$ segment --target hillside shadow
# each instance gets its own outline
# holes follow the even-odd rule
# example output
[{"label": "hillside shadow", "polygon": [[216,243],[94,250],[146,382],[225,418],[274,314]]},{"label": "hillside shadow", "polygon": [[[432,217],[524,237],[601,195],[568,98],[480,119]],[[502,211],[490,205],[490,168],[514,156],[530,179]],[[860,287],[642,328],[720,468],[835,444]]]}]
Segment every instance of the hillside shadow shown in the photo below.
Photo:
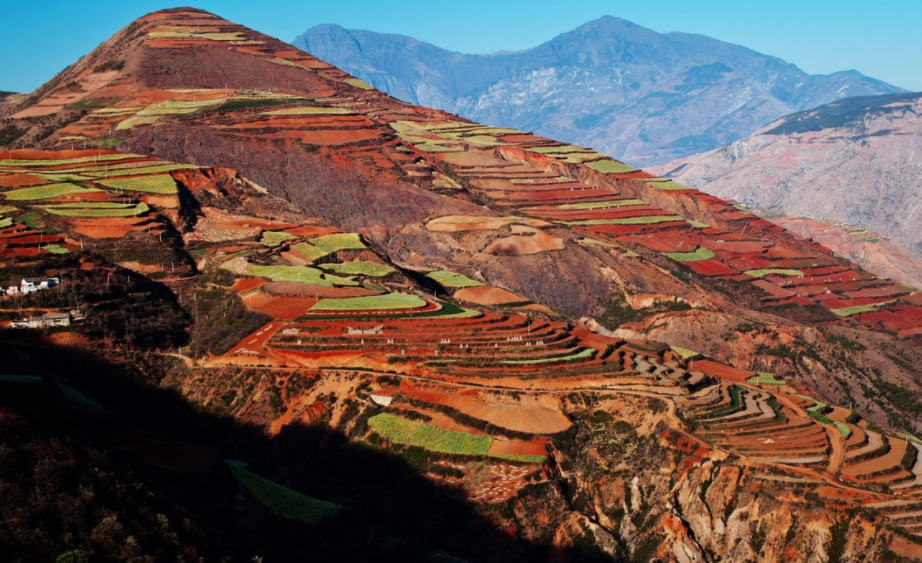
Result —
[{"label": "hillside shadow", "polygon": [[[200,552],[214,560],[249,561],[257,554],[269,561],[482,561],[486,562],[607,560],[591,549],[561,549],[545,543],[522,540],[500,529],[498,523],[465,499],[458,489],[433,483],[407,462],[376,448],[350,441],[344,434],[325,426],[290,425],[271,438],[259,427],[209,413],[185,401],[179,393],[159,387],[141,355],[119,365],[104,363],[84,351],[64,348],[33,348],[14,346],[32,357],[23,367],[46,377],[38,399],[4,391],[0,382],[0,406],[27,410],[62,434],[94,447],[111,449],[158,494],[176,504],[208,537]],[[243,460],[252,471],[305,494],[344,506],[342,514],[315,525],[296,523],[274,515],[241,493],[224,460]],[[98,409],[64,400],[48,379],[52,373],[102,406]],[[0,354],[10,358],[10,343],[0,343]]]}]

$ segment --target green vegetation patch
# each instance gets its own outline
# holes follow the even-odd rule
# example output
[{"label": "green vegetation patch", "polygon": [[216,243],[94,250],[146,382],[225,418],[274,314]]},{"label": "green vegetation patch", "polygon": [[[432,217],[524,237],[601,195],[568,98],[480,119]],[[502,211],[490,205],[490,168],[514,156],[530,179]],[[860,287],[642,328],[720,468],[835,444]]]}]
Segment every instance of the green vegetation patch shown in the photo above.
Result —
[{"label": "green vegetation patch", "polygon": [[475,287],[483,284],[461,274],[445,270],[440,270],[426,274],[427,277],[437,282],[444,287],[455,288]]},{"label": "green vegetation patch", "polygon": [[31,159],[0,159],[0,166],[33,167],[46,167],[61,166],[71,164],[87,163],[113,161],[140,158],[145,158],[140,155],[125,153],[119,153],[117,154],[103,154],[95,156],[80,157],[76,158],[51,160]]},{"label": "green vegetation patch", "polygon": [[753,277],[762,278],[768,275],[776,275],[794,277],[802,277],[805,275],[802,271],[794,269],[770,268],[764,269],[757,269],[745,271],[744,273]]},{"label": "green vegetation patch", "polygon": [[563,204],[558,206],[558,209],[565,210],[582,210],[603,209],[608,208],[629,206],[646,205],[645,201],[638,199],[624,199],[620,200],[612,200],[597,202],[590,202],[570,204]]},{"label": "green vegetation patch", "polygon": [[65,182],[65,183],[48,184],[34,187],[17,189],[2,193],[8,200],[15,201],[24,201],[48,199],[65,195],[72,194],[90,192],[98,192],[98,189],[88,188]]},{"label": "green vegetation patch", "polygon": [[682,358],[686,360],[700,355],[700,353],[696,351],[676,346],[670,346],[670,348]]},{"label": "green vegetation patch", "polygon": [[311,524],[315,524],[327,518],[338,515],[343,509],[340,505],[311,497],[278,484],[231,463],[227,463],[230,471],[236,481],[254,497],[274,513],[287,519]]},{"label": "green vegetation patch", "polygon": [[295,238],[292,234],[283,232],[271,231],[265,231],[262,235],[260,242],[263,245],[269,247],[277,247],[283,242],[290,239]]},{"label": "green vegetation patch", "polygon": [[469,309],[464,308],[461,312],[444,315],[441,316],[441,318],[448,319],[456,319],[477,318],[483,315],[481,311]]},{"label": "green vegetation patch", "polygon": [[647,185],[656,189],[664,191],[675,191],[690,190],[695,189],[678,183],[671,181],[657,182],[648,182]]},{"label": "green vegetation patch", "polygon": [[400,309],[412,309],[424,307],[427,303],[417,296],[408,294],[392,293],[383,295],[345,298],[341,299],[322,299],[312,307],[310,311],[354,311]]},{"label": "green vegetation patch", "polygon": [[628,173],[637,171],[637,169],[619,161],[611,159],[606,159],[585,163],[585,166],[602,173]]},{"label": "green vegetation patch", "polygon": [[97,177],[114,176],[129,176],[151,174],[157,174],[179,170],[200,168],[194,165],[180,164],[163,164],[159,165],[142,167],[134,167],[124,166],[119,168],[116,173],[113,168],[106,170],[100,170],[97,168],[92,171],[85,171],[87,176]]},{"label": "green vegetation patch", "polygon": [[684,221],[681,216],[673,215],[652,215],[648,216],[644,216],[624,218],[608,219],[588,220],[568,222],[561,222],[569,226],[577,226],[582,225],[586,226],[603,225],[627,225],[654,224],[667,222]]},{"label": "green vegetation patch", "polygon": [[357,78],[351,78],[343,80],[343,82],[352,86],[365,90],[373,90],[372,86],[361,80]]},{"label": "green vegetation patch", "polygon": [[836,309],[831,309],[832,312],[841,317],[845,317],[860,313],[877,311],[880,308],[893,303],[897,301],[894,299],[879,303],[864,305],[848,307]]},{"label": "green vegetation patch", "polygon": [[67,204],[44,206],[43,209],[47,212],[55,215],[79,217],[124,217],[141,215],[149,211],[149,206],[143,202],[136,204],[122,204],[106,202],[87,202],[80,204]]},{"label": "green vegetation patch", "polygon": [[7,217],[7,218],[0,219],[0,228],[6,228],[12,226],[13,222],[12,218]]},{"label": "green vegetation patch", "polygon": [[70,251],[67,249],[56,244],[49,244],[42,247],[41,246],[41,250],[45,251],[52,254],[68,254]]},{"label": "green vegetation patch", "polygon": [[385,277],[396,270],[388,265],[372,262],[364,261],[352,261],[354,262],[328,264],[320,265],[322,269],[345,275],[362,275],[372,277]]},{"label": "green vegetation patch", "polygon": [[46,173],[36,172],[35,175],[45,180],[52,182],[73,182],[88,181],[92,179],[90,177],[72,173]]},{"label": "green vegetation patch", "polygon": [[595,349],[589,348],[585,348],[585,349],[570,355],[559,357],[534,359],[528,360],[505,360],[500,362],[500,363],[512,365],[532,365],[552,363],[568,362],[577,360],[590,358],[595,355]]},{"label": "green vegetation patch", "polygon": [[403,418],[385,413],[381,413],[369,419],[368,424],[373,431],[385,439],[404,445],[420,447],[435,452],[457,455],[486,456],[492,443],[491,437],[443,429],[432,425]]},{"label": "green vegetation patch", "polygon": [[121,101],[117,98],[94,98],[92,99],[86,99],[69,104],[65,107],[72,109],[97,109],[104,108],[110,105],[113,105]]},{"label": "green vegetation patch", "polygon": [[342,250],[362,250],[367,248],[361,241],[359,235],[354,233],[339,233],[318,237],[310,240],[309,243],[315,247],[327,253],[336,252]]},{"label": "green vegetation patch", "polygon": [[310,260],[314,261],[331,253],[325,250],[324,251],[309,243],[303,242],[292,245],[291,248],[304,256]]},{"label": "green vegetation patch", "polygon": [[171,176],[164,174],[152,176],[145,176],[104,180],[97,182],[104,186],[120,190],[170,195],[177,194],[177,187],[175,182]]},{"label": "green vegetation patch", "polygon": [[329,275],[315,268],[300,266],[279,265],[267,266],[249,264],[246,270],[246,274],[278,281],[298,282],[326,287],[331,287],[335,285],[346,286],[354,286],[359,284],[352,279]]},{"label": "green vegetation patch", "polygon": [[784,385],[787,383],[782,379],[777,379],[773,374],[766,372],[757,372],[757,375],[748,379],[747,382],[751,384],[762,385]]},{"label": "green vegetation patch", "polygon": [[41,228],[42,226],[41,216],[37,213],[33,212],[29,212],[16,218],[16,220],[31,229]]},{"label": "green vegetation patch", "polygon": [[715,257],[715,254],[710,249],[703,247],[699,247],[695,251],[689,252],[666,252],[665,255],[671,259],[680,262],[693,262],[707,260]]}]

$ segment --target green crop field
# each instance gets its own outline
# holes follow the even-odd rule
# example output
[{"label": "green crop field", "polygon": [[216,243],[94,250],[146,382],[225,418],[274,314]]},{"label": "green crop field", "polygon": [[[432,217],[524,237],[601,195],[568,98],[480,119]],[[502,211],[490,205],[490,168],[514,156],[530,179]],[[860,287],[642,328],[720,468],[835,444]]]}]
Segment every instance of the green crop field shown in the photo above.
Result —
[{"label": "green crop field", "polygon": [[666,191],[673,191],[690,190],[694,188],[671,181],[666,181],[664,182],[648,182],[647,185],[656,189]]},{"label": "green crop field", "polygon": [[119,122],[114,129],[119,130],[124,130],[133,128],[134,126],[143,125],[149,125],[155,123],[160,118],[156,115],[135,115]]},{"label": "green crop field", "polygon": [[53,206],[44,206],[43,209],[49,213],[62,216],[83,217],[124,217],[141,215],[149,211],[149,206],[145,203],[141,202],[137,204],[122,204],[103,202],[87,202],[82,204],[65,204]]},{"label": "green crop field", "polygon": [[597,202],[591,202],[571,204],[563,204],[558,206],[558,209],[565,210],[585,210],[600,209],[618,207],[644,205],[648,204],[644,201],[639,199],[625,199],[621,200],[612,200]]},{"label": "green crop field", "polygon": [[368,421],[369,427],[376,433],[386,439],[403,445],[420,447],[435,452],[458,455],[486,456],[492,442],[491,437],[443,429],[435,426],[384,413],[372,417]]},{"label": "green crop field", "polygon": [[542,463],[547,457],[534,455],[488,453],[493,441],[492,437],[444,429],[422,422],[415,421],[383,412],[369,419],[367,424],[375,433],[391,442],[403,445],[419,447],[434,452],[452,455],[482,456],[527,463]]},{"label": "green crop field", "polygon": [[49,244],[42,247],[41,246],[41,250],[45,251],[51,254],[68,254],[70,251],[67,249],[56,244]]},{"label": "green crop field", "polygon": [[355,78],[350,78],[343,81],[345,83],[358,88],[365,90],[372,90],[373,88],[362,80]]},{"label": "green crop field", "polygon": [[67,159],[51,160],[23,159],[0,159],[0,167],[8,166],[25,167],[49,167],[75,164],[123,160],[137,158],[145,158],[140,155],[123,153],[117,154],[104,154],[100,155]]},{"label": "green crop field", "polygon": [[446,319],[455,319],[478,318],[484,314],[481,311],[469,309],[462,309],[461,312],[444,315],[441,316],[441,318]]},{"label": "green crop field", "polygon": [[567,222],[561,222],[569,226],[577,226],[581,225],[585,226],[606,225],[629,225],[652,224],[667,222],[684,221],[682,217],[675,215],[653,215],[649,216],[644,216],[613,219],[606,219],[590,220]]},{"label": "green crop field", "polygon": [[745,271],[744,273],[753,277],[762,278],[768,275],[777,275],[793,277],[800,277],[805,276],[803,272],[799,270],[793,269],[771,268],[765,269],[758,269]]},{"label": "green crop field", "polygon": [[309,243],[303,242],[292,245],[291,248],[304,256],[310,260],[314,261],[329,254],[329,251],[322,250]]},{"label": "green crop field", "polygon": [[235,480],[254,497],[274,513],[287,519],[312,524],[316,523],[340,513],[343,508],[339,505],[311,497],[285,487],[231,463],[227,463],[228,467]]},{"label": "green crop field", "polygon": [[327,235],[308,240],[309,243],[319,249],[328,253],[336,252],[342,250],[360,250],[368,248],[361,242],[359,235],[354,233],[338,233],[336,234]]},{"label": "green crop field", "polygon": [[70,183],[58,183],[26,188],[24,188],[3,192],[2,196],[11,201],[26,201],[48,199],[64,195],[86,192],[97,192],[101,190],[90,188],[86,188]]},{"label": "green crop field", "polygon": [[700,354],[697,351],[685,348],[676,346],[670,346],[670,348],[682,358],[686,360],[697,356]]},{"label": "green crop field", "polygon": [[279,265],[267,266],[250,264],[245,271],[249,275],[266,278],[275,281],[298,282],[326,287],[331,287],[335,285],[346,286],[354,286],[359,284],[352,279],[327,274],[315,268],[300,266]]},{"label": "green crop field", "polygon": [[176,170],[195,169],[199,167],[193,165],[171,164],[158,165],[143,167],[127,167],[116,169],[101,170],[97,167],[92,171],[85,171],[86,175],[94,177],[117,176],[130,176],[146,174],[156,174],[175,171]]},{"label": "green crop field", "polygon": [[427,302],[414,295],[395,293],[383,295],[356,297],[337,299],[322,299],[312,307],[310,311],[355,311],[401,309],[412,309],[424,307]]},{"label": "green crop field", "polygon": [[635,172],[637,169],[619,161],[611,159],[606,159],[585,163],[585,166],[602,173],[622,173]]},{"label": "green crop field", "polygon": [[99,184],[110,188],[128,191],[134,191],[157,194],[172,195],[177,193],[177,189],[176,184],[172,177],[166,174],[159,175],[134,177],[97,181]]},{"label": "green crop field", "polygon": [[843,317],[849,316],[860,313],[876,311],[880,308],[895,302],[895,299],[879,303],[864,305],[848,307],[830,310],[837,315]]},{"label": "green crop field", "polygon": [[426,274],[427,277],[439,283],[444,287],[455,288],[474,287],[484,285],[461,274],[445,270],[440,270]]},{"label": "green crop field", "polygon": [[668,257],[673,260],[680,262],[691,262],[707,260],[715,257],[715,254],[710,250],[704,247],[698,247],[695,251],[687,252],[669,252],[663,253]]},{"label": "green crop field", "polygon": [[784,385],[787,383],[782,379],[777,379],[773,374],[765,372],[757,372],[757,375],[752,377],[746,381],[751,384],[772,385]]},{"label": "green crop field", "polygon": [[531,360],[505,360],[500,362],[500,363],[512,365],[534,365],[552,363],[569,362],[575,360],[590,358],[595,355],[596,350],[591,348],[585,348],[585,349],[570,355],[559,357],[535,359]]},{"label": "green crop field", "polygon": [[320,266],[322,269],[345,275],[362,275],[372,277],[385,277],[396,270],[388,265],[372,262],[362,261],[352,261],[354,262],[326,264]]},{"label": "green crop field", "polygon": [[269,247],[276,247],[286,240],[296,238],[289,233],[273,231],[265,231],[262,235],[260,242],[263,245]]}]

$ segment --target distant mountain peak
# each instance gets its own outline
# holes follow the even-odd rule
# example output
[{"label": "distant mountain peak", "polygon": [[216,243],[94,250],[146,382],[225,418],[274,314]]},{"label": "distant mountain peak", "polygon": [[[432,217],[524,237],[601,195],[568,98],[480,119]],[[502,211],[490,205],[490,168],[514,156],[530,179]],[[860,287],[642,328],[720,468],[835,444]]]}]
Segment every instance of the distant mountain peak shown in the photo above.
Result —
[{"label": "distant mountain peak", "polygon": [[461,54],[403,36],[344,30],[315,26],[294,40],[293,44],[400,99],[443,109],[475,120],[524,129],[592,148],[637,165],[654,165],[715,148],[744,137],[784,115],[812,108],[844,97],[897,93],[903,90],[852,70],[825,75],[810,75],[789,62],[706,36],[679,32],[662,34],[619,17],[607,15],[586,23],[534,47],[516,52],[473,55]]}]

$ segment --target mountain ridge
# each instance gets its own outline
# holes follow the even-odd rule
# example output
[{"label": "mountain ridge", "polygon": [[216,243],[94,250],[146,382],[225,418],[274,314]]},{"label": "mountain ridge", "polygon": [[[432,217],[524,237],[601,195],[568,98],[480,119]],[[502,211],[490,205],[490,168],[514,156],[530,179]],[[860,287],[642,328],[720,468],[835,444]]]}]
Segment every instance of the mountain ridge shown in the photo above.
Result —
[{"label": "mountain ridge", "polygon": [[315,27],[298,36],[292,43],[314,53],[399,98],[447,110],[483,122],[529,130],[594,148],[620,159],[642,166],[662,163],[741,138],[775,118],[846,96],[903,91],[852,70],[823,75],[808,75],[789,62],[702,35],[677,32],[661,34],[623,19],[608,16],[585,24],[520,53],[496,55],[462,54],[404,36],[350,30],[329,24]]},{"label": "mountain ridge", "polygon": [[[146,473],[135,489],[174,496],[156,532],[128,541],[114,514],[54,540],[70,559],[172,556],[205,539],[208,554],[287,561],[345,551],[358,561],[409,551],[409,560],[567,561],[795,559],[803,554],[849,559],[922,555],[920,519],[903,507],[922,502],[922,466],[912,433],[922,424],[914,366],[922,362],[922,294],[869,274],[826,249],[717,198],[577,146],[399,101],[305,52],[202,10],[176,9],[151,13],[126,27],[34,95],[18,100],[0,122],[22,131],[0,151],[0,267],[7,278],[59,280],[47,290],[0,297],[6,323],[75,323],[32,330],[12,329],[1,343],[17,372],[0,378],[0,386],[18,386],[54,413],[99,405],[103,421],[111,408],[152,435],[111,424],[89,447],[121,450],[171,474]],[[15,507],[33,515],[34,479],[16,480]],[[25,529],[56,528],[71,512],[48,509]],[[0,413],[41,417],[2,391]],[[173,514],[188,515],[177,527],[203,531],[171,539]],[[196,460],[189,448],[215,451]],[[49,419],[67,435],[68,420]],[[79,352],[100,363],[74,361]]]},{"label": "mountain ridge", "polygon": [[922,238],[916,218],[920,202],[918,146],[922,146],[919,130],[922,97],[921,93],[901,93],[892,95],[850,98],[787,116],[770,123],[749,137],[715,150],[671,163],[657,169],[662,173],[720,196],[732,198],[752,207],[861,225],[905,245],[918,255],[922,250]]}]

